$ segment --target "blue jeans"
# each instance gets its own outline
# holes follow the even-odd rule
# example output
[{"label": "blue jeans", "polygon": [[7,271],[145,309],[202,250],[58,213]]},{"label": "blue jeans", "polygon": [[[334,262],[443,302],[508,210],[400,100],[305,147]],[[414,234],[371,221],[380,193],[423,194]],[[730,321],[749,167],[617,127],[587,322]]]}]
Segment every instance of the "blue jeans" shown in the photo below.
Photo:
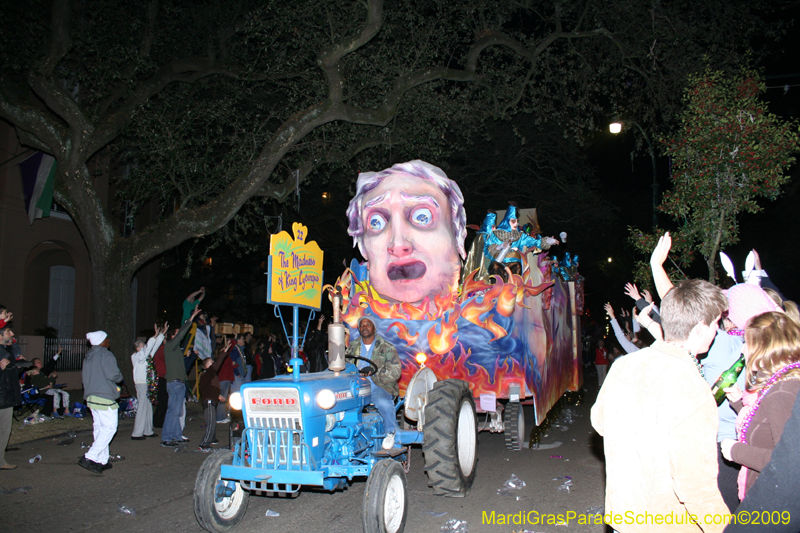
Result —
[{"label": "blue jeans", "polygon": [[184,381],[173,381],[167,383],[167,390],[169,397],[168,406],[162,430],[162,441],[166,442],[178,440],[182,439],[182,431],[180,422],[180,418],[185,400],[186,389]]},{"label": "blue jeans", "polygon": [[254,366],[252,365],[246,365],[247,372],[245,377],[244,380],[245,383],[253,381],[252,380],[252,378]]},{"label": "blue jeans", "polygon": [[371,387],[371,399],[384,421],[384,425],[387,433],[393,433],[398,429],[396,417],[396,413],[393,398],[388,392],[373,383]]},{"label": "blue jeans", "polygon": [[[241,376],[234,374],[235,376],[230,391],[231,393],[240,392],[241,387],[244,383],[245,381],[244,380],[245,376],[243,375]],[[242,371],[244,370],[243,368]]]}]

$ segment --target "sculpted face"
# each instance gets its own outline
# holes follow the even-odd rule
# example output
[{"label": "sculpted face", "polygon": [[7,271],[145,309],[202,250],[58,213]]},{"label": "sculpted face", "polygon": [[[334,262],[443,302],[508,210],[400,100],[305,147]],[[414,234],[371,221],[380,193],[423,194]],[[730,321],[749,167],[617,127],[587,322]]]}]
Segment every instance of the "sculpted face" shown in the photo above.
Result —
[{"label": "sculpted face", "polygon": [[448,198],[432,180],[417,177],[401,172],[387,177],[364,197],[362,220],[365,230],[361,239],[360,248],[368,263],[371,284],[380,295],[394,301],[419,303],[426,297],[433,297],[456,287],[460,266],[456,238],[454,234]]}]

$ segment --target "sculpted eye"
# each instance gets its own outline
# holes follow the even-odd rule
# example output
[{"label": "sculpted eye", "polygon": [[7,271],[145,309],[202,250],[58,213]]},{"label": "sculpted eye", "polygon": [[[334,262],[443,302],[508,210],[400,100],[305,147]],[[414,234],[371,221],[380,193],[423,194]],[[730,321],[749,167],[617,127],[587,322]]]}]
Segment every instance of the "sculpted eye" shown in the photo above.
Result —
[{"label": "sculpted eye", "polygon": [[417,209],[413,211],[411,218],[412,222],[416,225],[424,227],[429,225],[433,220],[433,216],[431,210],[427,208],[422,207]]},{"label": "sculpted eye", "polygon": [[380,231],[386,226],[386,222],[383,216],[377,213],[373,213],[369,218],[368,222],[368,226],[371,231]]}]

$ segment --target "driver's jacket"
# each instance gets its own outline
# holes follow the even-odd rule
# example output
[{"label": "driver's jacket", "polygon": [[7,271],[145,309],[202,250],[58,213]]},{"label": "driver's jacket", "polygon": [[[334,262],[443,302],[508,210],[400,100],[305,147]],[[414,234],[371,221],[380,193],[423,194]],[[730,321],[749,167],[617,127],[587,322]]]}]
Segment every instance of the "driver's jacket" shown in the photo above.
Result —
[{"label": "driver's jacket", "polygon": [[[398,383],[402,373],[401,363],[396,349],[392,344],[376,334],[370,360],[377,366],[378,370],[375,374],[371,376],[373,382],[393,396],[399,396],[399,388]],[[361,356],[361,351],[362,343],[360,338],[356,339],[351,339],[350,346],[346,349],[345,357],[354,356]]]}]

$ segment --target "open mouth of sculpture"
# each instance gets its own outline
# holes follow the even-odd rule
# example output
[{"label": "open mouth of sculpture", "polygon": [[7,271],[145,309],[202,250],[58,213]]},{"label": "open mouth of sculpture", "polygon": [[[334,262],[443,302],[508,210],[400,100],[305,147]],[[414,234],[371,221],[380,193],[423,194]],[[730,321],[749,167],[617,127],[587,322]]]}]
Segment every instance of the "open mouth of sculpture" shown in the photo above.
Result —
[{"label": "open mouth of sculpture", "polygon": [[427,269],[424,263],[420,261],[414,261],[409,263],[401,264],[392,263],[387,268],[387,276],[390,281],[410,281],[422,278],[425,274]]}]

